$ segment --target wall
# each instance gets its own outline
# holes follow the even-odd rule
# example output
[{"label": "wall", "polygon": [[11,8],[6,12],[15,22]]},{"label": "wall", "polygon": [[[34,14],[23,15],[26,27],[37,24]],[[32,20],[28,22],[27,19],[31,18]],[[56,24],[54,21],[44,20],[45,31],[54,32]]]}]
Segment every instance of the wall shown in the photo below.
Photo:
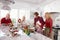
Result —
[{"label": "wall", "polygon": [[60,12],[60,0],[57,0],[49,4],[47,4],[44,8],[44,12],[48,12],[46,11],[51,12]]},{"label": "wall", "polygon": [[48,4],[41,8],[43,8],[43,15],[42,16],[46,15],[45,14],[45,12],[60,12],[60,0],[55,0],[55,1]]}]

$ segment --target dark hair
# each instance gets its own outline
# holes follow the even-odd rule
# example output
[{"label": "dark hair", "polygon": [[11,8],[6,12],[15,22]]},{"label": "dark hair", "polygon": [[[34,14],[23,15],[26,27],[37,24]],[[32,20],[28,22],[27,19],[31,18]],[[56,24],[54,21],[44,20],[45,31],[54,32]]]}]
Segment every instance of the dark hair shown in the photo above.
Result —
[{"label": "dark hair", "polygon": [[22,19],[17,19],[20,20]]},{"label": "dark hair", "polygon": [[18,19],[18,23],[19,21],[20,20],[22,19]]},{"label": "dark hair", "polygon": [[38,16],[40,14],[37,12],[35,12],[34,15]]}]

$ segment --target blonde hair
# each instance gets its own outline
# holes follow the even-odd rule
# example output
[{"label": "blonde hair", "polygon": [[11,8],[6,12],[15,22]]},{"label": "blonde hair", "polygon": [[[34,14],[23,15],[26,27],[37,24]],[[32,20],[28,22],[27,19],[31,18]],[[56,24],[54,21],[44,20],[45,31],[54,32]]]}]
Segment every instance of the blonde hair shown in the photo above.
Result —
[{"label": "blonde hair", "polygon": [[46,12],[45,14],[45,18],[47,15],[47,18],[51,18],[51,16],[50,12]]}]

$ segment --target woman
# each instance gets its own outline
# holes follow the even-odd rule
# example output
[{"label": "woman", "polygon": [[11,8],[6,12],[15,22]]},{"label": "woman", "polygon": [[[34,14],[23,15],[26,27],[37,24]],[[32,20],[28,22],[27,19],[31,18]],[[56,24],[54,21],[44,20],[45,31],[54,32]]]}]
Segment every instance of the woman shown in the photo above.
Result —
[{"label": "woman", "polygon": [[53,21],[50,15],[50,13],[46,12],[45,15],[46,20],[45,23],[45,32],[46,36],[51,37],[52,29]]},{"label": "woman", "polygon": [[22,19],[22,24],[25,25],[26,23],[26,19],[24,15]]},{"label": "woman", "polygon": [[37,12],[35,12],[34,15],[34,25],[36,29],[36,31],[38,31],[39,32],[41,28],[41,32],[45,23],[42,17],[38,15],[40,14]]},{"label": "woman", "polygon": [[27,21],[25,16],[23,16],[22,21],[22,23],[23,27],[25,25],[29,25],[29,22]]}]

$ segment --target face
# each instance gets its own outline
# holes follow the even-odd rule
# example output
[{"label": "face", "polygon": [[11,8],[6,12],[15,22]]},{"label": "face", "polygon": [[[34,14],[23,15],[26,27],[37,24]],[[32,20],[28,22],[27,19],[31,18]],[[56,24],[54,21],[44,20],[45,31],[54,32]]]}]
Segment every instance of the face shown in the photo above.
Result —
[{"label": "face", "polygon": [[23,16],[23,20],[25,20],[25,16]]},{"label": "face", "polygon": [[49,18],[49,14],[45,14],[45,18],[48,19]]},{"label": "face", "polygon": [[10,18],[10,14],[7,14],[6,17],[6,19],[9,19]]},{"label": "face", "polygon": [[35,16],[34,14],[34,18],[37,18],[36,14]]},{"label": "face", "polygon": [[18,20],[19,23],[21,23],[21,20]]}]

